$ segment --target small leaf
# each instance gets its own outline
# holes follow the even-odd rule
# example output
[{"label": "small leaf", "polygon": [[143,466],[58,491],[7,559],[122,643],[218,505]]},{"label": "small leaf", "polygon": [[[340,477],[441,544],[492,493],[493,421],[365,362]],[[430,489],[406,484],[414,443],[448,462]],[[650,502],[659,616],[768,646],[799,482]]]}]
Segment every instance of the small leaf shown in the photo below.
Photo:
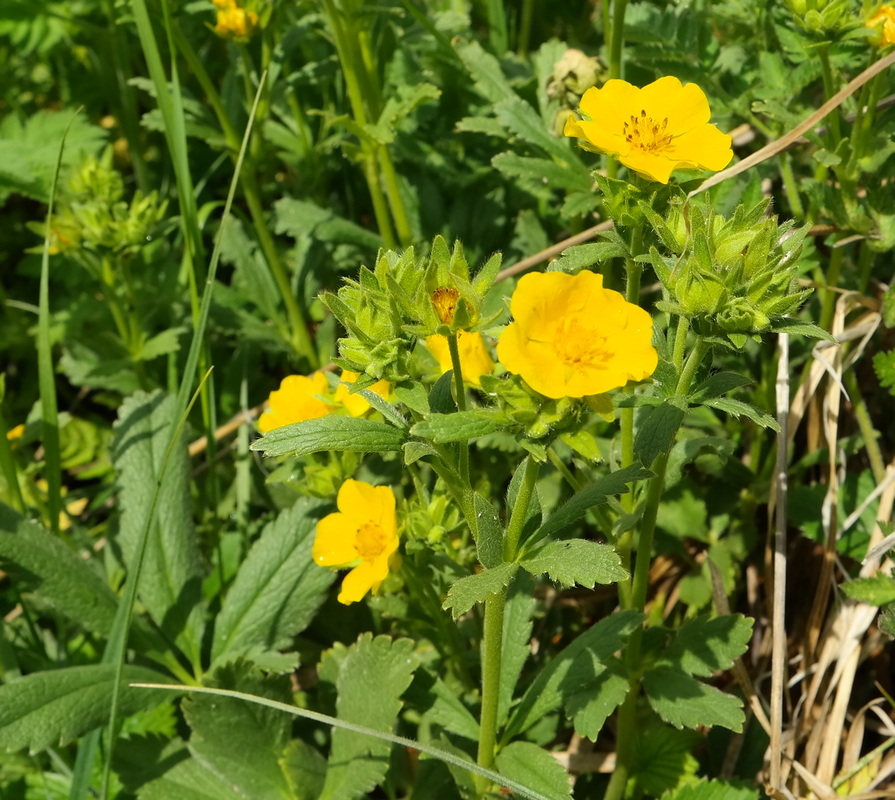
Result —
[{"label": "small leaf", "polygon": [[779,432],[780,428],[774,417],[763,412],[751,405],[744,402],[728,398],[714,398],[703,401],[703,405],[737,416],[744,416],[761,426]]},{"label": "small leaf", "polygon": [[636,738],[632,771],[636,778],[638,789],[652,796],[658,797],[693,778],[699,767],[699,760],[692,754],[702,741],[702,736],[692,731],[683,731],[663,726],[652,726]]},{"label": "small leaf", "polygon": [[590,508],[606,502],[610,497],[628,492],[627,483],[651,477],[653,473],[637,464],[613,472],[598,479],[575,494],[562,506],[550,516],[534,535],[528,544],[549,535],[559,533],[583,516]]},{"label": "small leaf", "polygon": [[426,442],[416,441],[409,441],[404,443],[403,447],[404,453],[404,461],[405,465],[413,464],[420,459],[429,456],[438,456],[438,452],[431,445]]},{"label": "small leaf", "polygon": [[752,378],[728,371],[723,371],[713,374],[699,385],[690,395],[690,402],[699,403],[707,399],[724,395],[731,391],[753,383]]},{"label": "small leaf", "polygon": [[430,410],[428,399],[425,389],[422,384],[415,382],[408,385],[399,386],[394,389],[394,396],[396,401],[405,405],[412,411],[418,414],[423,415],[428,414]]},{"label": "small leaf", "polygon": [[775,320],[771,323],[771,331],[778,333],[783,333],[808,336],[809,338],[821,339],[832,342],[837,341],[829,332],[818,326],[811,323],[804,322],[796,319],[783,318]]},{"label": "small leaf", "polygon": [[428,401],[432,413],[439,414],[450,414],[456,410],[456,405],[452,395],[452,389],[453,371],[448,369],[435,383],[432,387],[429,394]]},{"label": "small leaf", "polygon": [[264,452],[268,456],[300,456],[318,452],[382,452],[399,451],[406,440],[406,434],[397,427],[361,418],[329,416],[287,425],[273,430],[251,444],[251,450]]},{"label": "small leaf", "polygon": [[431,690],[435,697],[435,701],[426,713],[426,716],[449,732],[477,742],[480,734],[480,730],[478,722],[463,704],[455,691],[450,688],[440,678],[436,678],[435,683]]},{"label": "small leaf", "polygon": [[624,700],[630,688],[630,681],[624,666],[618,658],[611,657],[605,661],[605,669],[590,683],[580,691],[570,695],[565,704],[567,713],[573,718],[575,729],[580,736],[595,740],[609,716]]},{"label": "small leaf", "polygon": [[578,539],[553,541],[538,548],[519,562],[525,569],[534,574],[547,573],[551,579],[565,586],[580,585],[592,589],[596,583],[609,584],[623,580],[629,576],[622,567],[620,559],[616,551],[611,546]]},{"label": "small leaf", "polygon": [[841,584],[840,588],[845,595],[851,598],[871,605],[882,606],[895,601],[895,578],[880,573],[872,577],[866,578],[860,578]]},{"label": "small leaf", "polygon": [[634,443],[634,451],[636,456],[644,466],[649,467],[660,453],[667,453],[671,449],[685,413],[683,409],[671,404],[665,403],[645,412],[645,416],[638,429]]},{"label": "small leaf", "polygon": [[703,779],[695,783],[689,783],[682,786],[670,795],[665,795],[663,800],[759,800],[760,794],[758,790],[749,786],[720,780],[707,780]]},{"label": "small leaf", "polygon": [[677,727],[697,728],[703,726],[720,726],[738,733],[742,732],[745,719],[741,700],[735,696],[724,693],[714,687],[704,684],[675,668],[667,666],[659,666],[643,675],[643,685],[650,704],[655,712],[666,722]]},{"label": "small leaf", "polygon": [[538,792],[551,800],[568,800],[572,795],[572,788],[569,775],[561,764],[546,750],[531,742],[513,742],[501,749],[496,758],[496,766],[499,773],[534,791]]},{"label": "small leaf", "polygon": [[492,569],[487,569],[480,573],[459,579],[452,584],[443,605],[444,610],[450,610],[455,620],[463,615],[477,603],[482,602],[508,584],[520,566],[514,563],[504,563]]},{"label": "small leaf", "polygon": [[752,635],[753,620],[738,614],[711,618],[704,615],[685,621],[676,632],[672,643],[663,653],[662,660],[691,675],[706,677],[717,671],[730,668],[736,658],[745,652]]},{"label": "small leaf", "polygon": [[480,411],[465,411],[445,414],[430,413],[426,416],[425,420],[414,425],[411,431],[413,435],[428,439],[438,444],[463,441],[495,432],[502,427],[502,420],[491,413]]},{"label": "small leaf", "polygon": [[499,566],[502,561],[503,543],[503,529],[500,523],[496,508],[476,491],[473,496],[473,505],[476,516],[476,538],[477,552],[480,563],[487,569]]}]

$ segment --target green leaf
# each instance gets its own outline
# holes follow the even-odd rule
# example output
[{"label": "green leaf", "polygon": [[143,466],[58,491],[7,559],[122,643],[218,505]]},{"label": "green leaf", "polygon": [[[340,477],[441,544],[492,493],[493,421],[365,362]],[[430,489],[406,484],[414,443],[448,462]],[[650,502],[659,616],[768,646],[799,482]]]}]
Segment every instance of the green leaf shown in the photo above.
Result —
[{"label": "green leaf", "polygon": [[744,402],[728,398],[714,398],[703,401],[703,405],[737,416],[744,416],[761,426],[779,432],[780,428],[774,417],[762,412],[753,406]]},{"label": "green leaf", "polygon": [[664,795],[664,800],[759,800],[761,792],[750,786],[718,780],[701,780],[697,782],[685,784],[671,794]]},{"label": "green leaf", "polygon": [[[413,642],[406,639],[392,640],[385,636],[372,637],[368,632],[348,649],[338,645],[324,656],[320,669],[320,678],[335,683],[338,694],[336,716],[340,719],[378,730],[391,731],[401,706],[400,697],[410,684],[417,660],[413,653]],[[388,768],[390,744],[365,735],[337,728],[332,734],[332,744],[324,788],[318,800],[347,800],[367,794],[384,778]]]},{"label": "green leaf", "polygon": [[[203,576],[196,532],[192,520],[193,507],[190,492],[190,467],[185,430],[173,447],[160,488],[155,524],[149,534],[141,571],[138,594],[156,624],[183,649],[192,663],[199,664],[203,625],[201,582]],[[173,428],[178,424],[175,397],[157,392],[152,394],[139,392],[125,400],[120,408],[112,450],[112,458],[119,475],[121,519],[119,539],[126,563],[131,564],[150,508]]]},{"label": "green leaf", "polygon": [[507,129],[525,141],[536,146],[560,161],[565,169],[571,173],[575,172],[588,178],[586,189],[590,189],[592,182],[589,177],[589,170],[581,161],[573,156],[565,141],[553,135],[533,106],[514,93],[512,96],[496,104],[494,111],[497,118]]},{"label": "green leaf", "polygon": [[5,504],[0,503],[0,567],[8,572],[19,589],[33,592],[56,611],[100,636],[108,636],[117,608],[117,597],[103,579],[73,550],[39,524],[26,519]]},{"label": "green leaf", "polygon": [[661,797],[666,792],[693,778],[699,767],[699,761],[693,754],[704,738],[693,731],[683,731],[663,726],[652,726],[635,739],[632,772],[636,779],[638,789],[654,797]]},{"label": "green leaf", "polygon": [[531,645],[532,617],[536,604],[534,593],[535,586],[532,577],[521,571],[512,583],[508,595],[504,613],[501,662],[500,689],[498,700],[498,726],[506,721],[512,702],[514,692],[525,663],[531,653]]},{"label": "green leaf", "polygon": [[496,767],[501,774],[521,784],[542,794],[551,800],[566,800],[572,796],[572,788],[569,775],[561,764],[546,750],[532,743],[519,741],[512,743],[501,749],[496,757]]},{"label": "green leaf", "polygon": [[334,416],[327,416],[276,428],[251,444],[251,450],[264,452],[268,456],[300,456],[318,452],[382,452],[399,451],[406,440],[406,434],[393,426],[361,418]]},{"label": "green leaf", "polygon": [[428,399],[426,391],[422,384],[414,382],[408,385],[399,386],[394,389],[394,395],[396,402],[401,403],[417,414],[424,415],[430,412]]},{"label": "green leaf", "polygon": [[490,569],[498,566],[502,563],[503,541],[503,529],[500,523],[497,510],[489,501],[476,492],[473,496],[473,505],[476,516],[476,542],[478,558],[483,567]]},{"label": "green leaf", "polygon": [[557,655],[547,661],[514,710],[504,734],[504,739],[508,740],[519,735],[574,695],[593,683],[603,671],[607,662],[623,645],[633,630],[641,624],[645,616],[632,610],[616,612],[589,628]]},{"label": "green leaf", "polygon": [[[221,778],[241,796],[255,800],[282,800],[291,796],[289,786],[279,760],[290,739],[292,720],[280,711],[259,705],[250,705],[233,698],[204,694],[193,694],[183,702],[183,711],[192,733],[188,744],[195,758]],[[267,678],[245,662],[217,669],[210,684],[218,688],[234,689],[286,703],[290,701],[290,685],[287,677]]]},{"label": "green leaf", "polygon": [[454,582],[450,588],[443,604],[443,609],[451,611],[455,620],[464,614],[477,603],[482,602],[508,584],[520,566],[514,563],[504,563],[492,569],[487,569],[480,573],[462,578]]},{"label": "green leaf", "polygon": [[772,321],[771,326],[771,331],[778,333],[783,333],[807,336],[811,338],[821,339],[832,342],[837,341],[829,332],[818,326],[811,323],[804,322],[797,319],[783,318]]},{"label": "green leaf", "polygon": [[472,741],[478,741],[480,733],[479,723],[461,701],[456,692],[446,685],[441,678],[436,678],[432,691],[435,697],[435,701],[427,712],[426,716],[449,732],[456,734]]},{"label": "green leaf", "polygon": [[429,394],[428,400],[432,413],[439,414],[450,414],[456,410],[456,405],[452,395],[453,370],[447,370],[433,385]]},{"label": "green leaf", "polygon": [[302,739],[295,738],[290,741],[280,762],[290,786],[290,800],[317,800],[324,785],[326,770],[326,760],[322,754],[310,744]]},{"label": "green leaf", "polygon": [[301,499],[292,507],[281,512],[275,521],[267,525],[241,565],[228,592],[216,621],[212,655],[213,664],[218,665],[239,655],[247,655],[254,649],[277,651],[290,645],[293,637],[308,625],[325,598],[327,590],[335,578],[334,573],[315,564],[310,556],[322,505],[317,501]]},{"label": "green leaf", "polygon": [[573,273],[592,267],[610,259],[624,257],[629,255],[629,251],[624,245],[614,241],[602,241],[572,246],[563,251],[560,257],[550,264],[550,271],[559,271]]},{"label": "green leaf", "polygon": [[560,189],[568,191],[587,191],[593,183],[586,169],[581,172],[571,171],[566,164],[560,164],[552,160],[543,158],[524,157],[512,152],[504,152],[492,157],[492,166],[509,177],[521,179],[527,189],[538,195]]},{"label": "green leaf", "polygon": [[630,680],[624,666],[618,658],[610,656],[604,663],[605,669],[597,675],[595,679],[577,692],[569,696],[565,704],[567,713],[572,717],[576,732],[581,736],[595,741],[609,716],[624,700],[630,688]]},{"label": "green leaf", "polygon": [[[0,686],[0,748],[12,751],[27,748],[32,754],[50,747],[64,746],[108,721],[115,665],[99,664],[41,671]],[[119,718],[171,699],[166,693],[129,687],[128,683],[171,683],[166,675],[142,667],[124,666],[123,687],[120,697]]]},{"label": "green leaf", "polygon": [[895,601],[895,578],[880,573],[872,577],[866,578],[860,578],[841,584],[840,588],[847,597],[872,605],[881,606]]},{"label": "green leaf", "polygon": [[245,800],[244,796],[237,793],[224,779],[199,762],[189,756],[189,752],[184,746],[181,750],[167,755],[167,762],[175,762],[162,776],[138,787],[140,800],[201,800]]},{"label": "green leaf", "polygon": [[722,692],[716,688],[702,683],[675,668],[667,666],[659,666],[643,675],[643,686],[650,704],[655,712],[666,722],[677,727],[697,728],[703,726],[720,726],[738,733],[742,732],[745,717],[742,710],[742,703],[739,698]]},{"label": "green leaf", "polygon": [[456,51],[468,71],[475,82],[475,89],[486,99],[494,103],[517,96],[507,81],[503,74],[500,63],[496,57],[486,52],[478,42],[458,41],[455,46]]},{"label": "green leaf", "polygon": [[627,483],[651,477],[652,472],[637,464],[613,472],[596,480],[572,496],[567,502],[551,515],[526,544],[530,545],[534,541],[560,532],[579,519],[592,507],[606,502],[610,497],[628,492]]},{"label": "green leaf", "polygon": [[649,467],[659,454],[669,452],[685,415],[685,411],[677,406],[668,403],[664,403],[644,413],[644,417],[638,429],[634,443],[634,449],[635,455],[645,467]]},{"label": "green leaf", "polygon": [[404,443],[403,448],[405,465],[413,464],[420,459],[429,456],[438,456],[438,451],[428,443],[420,441],[409,441]]},{"label": "green leaf", "polygon": [[444,414],[431,413],[426,416],[425,420],[414,425],[411,430],[412,434],[432,441],[439,444],[463,441],[495,432],[501,428],[503,423],[501,418],[492,413],[474,410]]},{"label": "green leaf", "polygon": [[754,382],[751,378],[729,371],[722,371],[712,375],[696,387],[689,398],[692,403],[699,403],[709,398],[718,397]]},{"label": "green leaf", "polygon": [[745,652],[752,635],[753,620],[737,613],[714,618],[704,615],[685,621],[676,632],[672,644],[662,653],[662,660],[691,675],[706,677],[717,671],[730,668],[736,658]]},{"label": "green leaf", "polygon": [[530,553],[520,561],[521,566],[533,574],[547,573],[551,579],[565,586],[580,585],[592,589],[596,583],[609,584],[623,580],[629,576],[621,566],[620,558],[613,547],[579,539],[550,541]]},{"label": "green leaf", "polygon": [[150,361],[162,355],[179,351],[180,347],[180,338],[187,330],[183,327],[176,327],[165,330],[143,343],[142,348],[137,356],[144,361]]}]

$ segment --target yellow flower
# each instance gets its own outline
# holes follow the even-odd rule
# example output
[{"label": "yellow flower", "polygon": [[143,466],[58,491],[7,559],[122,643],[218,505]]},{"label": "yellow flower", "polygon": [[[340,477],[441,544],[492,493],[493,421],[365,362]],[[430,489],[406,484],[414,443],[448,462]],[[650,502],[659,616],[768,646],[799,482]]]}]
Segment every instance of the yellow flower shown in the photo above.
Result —
[{"label": "yellow flower", "polygon": [[[343,371],[340,378],[342,382],[336,389],[334,395],[334,401],[341,404],[352,417],[361,417],[373,407],[359,394],[351,394],[348,388],[343,383],[354,383],[359,376],[357,372]],[[385,381],[379,381],[368,388],[373,392],[386,399],[391,392],[391,384]]]},{"label": "yellow flower", "polygon": [[313,560],[320,566],[342,568],[353,567],[343,581],[337,600],[346,605],[360,600],[369,590],[375,594],[389,571],[389,562],[396,552],[399,544],[395,512],[395,495],[388,486],[375,487],[365,482],[348,479],[339,490],[337,498],[338,512],[327,515],[318,522],[312,553]]},{"label": "yellow flower", "polygon": [[270,410],[260,415],[258,422],[259,430],[265,434],[272,430],[289,424],[322,417],[330,412],[331,406],[319,397],[329,394],[329,388],[325,375],[318,371],[309,376],[292,375],[283,379],[278,390],[271,392],[269,399]]},{"label": "yellow flower", "polygon": [[876,14],[867,21],[866,26],[872,28],[880,27],[877,44],[881,47],[883,47],[895,44],[895,7],[887,5],[883,5]]},{"label": "yellow flower", "polygon": [[497,346],[498,358],[508,371],[519,375],[536,391],[550,398],[577,397],[600,394],[625,385],[630,380],[642,380],[652,374],[658,364],[658,354],[651,344],[652,320],[647,312],[626,300],[620,293],[603,288],[601,275],[586,270],[574,276],[564,273],[532,273],[521,278],[510,301],[514,321],[505,330]]},{"label": "yellow flower", "polygon": [[571,113],[563,130],[566,136],[579,138],[598,151],[614,155],[631,170],[657,182],[667,183],[673,170],[688,168],[701,168],[717,171],[725,168],[732,158],[731,138],[709,123],[710,109],[705,93],[694,83],[683,85],[676,77],[666,76],[640,89],[622,80],[611,79],[601,88],[592,87],[585,92],[580,101],[580,110],[587,119],[578,121]]},{"label": "yellow flower", "polygon": [[6,437],[8,441],[14,441],[22,437],[24,433],[25,429],[25,424],[20,424],[15,426],[7,432]]},{"label": "yellow flower", "polygon": [[[461,369],[464,380],[476,387],[480,386],[480,377],[489,374],[494,370],[494,362],[480,333],[472,333],[460,330],[458,334],[458,349]],[[426,337],[425,344],[437,361],[442,373],[452,370],[452,366],[447,337],[440,335]]]},{"label": "yellow flower", "polygon": [[258,23],[258,15],[251,11],[241,8],[234,4],[222,7],[217,12],[217,23],[214,29],[217,34],[221,36],[234,38],[240,40],[246,40],[252,35]]},{"label": "yellow flower", "polygon": [[437,315],[441,323],[449,325],[453,320],[456,307],[459,297],[459,290],[452,287],[439,287],[431,294],[431,299]]}]

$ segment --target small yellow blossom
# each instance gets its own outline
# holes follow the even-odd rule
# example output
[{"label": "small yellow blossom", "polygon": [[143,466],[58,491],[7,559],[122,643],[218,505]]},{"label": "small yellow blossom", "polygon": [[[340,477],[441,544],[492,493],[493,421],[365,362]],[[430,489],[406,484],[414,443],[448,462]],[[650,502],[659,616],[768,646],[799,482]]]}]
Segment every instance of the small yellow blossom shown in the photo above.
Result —
[{"label": "small yellow blossom", "polygon": [[15,426],[7,432],[6,437],[8,441],[14,441],[22,437],[24,433],[25,429],[25,424],[20,424]]},{"label": "small yellow blossom", "polygon": [[[494,368],[494,362],[486,346],[482,335],[476,332],[472,333],[460,330],[458,334],[458,348],[461,370],[465,381],[476,387],[480,386],[481,375],[491,374]],[[447,337],[440,335],[434,335],[426,338],[425,345],[438,362],[442,374],[452,369],[452,365]]]},{"label": "small yellow blossom", "polygon": [[[64,502],[64,511],[59,511],[59,530],[63,532],[71,528],[71,518],[80,516],[86,508],[90,498],[85,497]],[[35,486],[45,499],[49,491],[49,485],[46,479],[41,478],[35,481]],[[68,488],[65,486],[61,486],[60,496],[63,501],[68,493]]]},{"label": "small yellow blossom", "polygon": [[579,138],[595,150],[614,155],[631,170],[651,180],[667,184],[674,169],[701,168],[717,171],[725,168],[732,158],[731,138],[709,123],[710,113],[708,101],[703,91],[693,82],[684,86],[676,77],[666,76],[640,89],[623,80],[611,79],[601,88],[592,87],[585,92],[580,101],[580,110],[587,119],[577,120],[571,113],[563,130],[566,136]]},{"label": "small yellow blossom", "polygon": [[652,320],[648,313],[613,290],[604,289],[601,275],[587,271],[574,276],[558,272],[529,274],[520,279],[511,299],[511,311],[515,320],[505,330],[497,346],[498,358],[509,372],[520,375],[532,389],[550,398],[577,397],[600,394],[625,385],[630,380],[642,380],[652,374],[658,364],[658,354],[651,344]]},{"label": "small yellow blossom", "polygon": [[[352,417],[361,417],[373,407],[359,394],[351,394],[345,383],[354,383],[359,376],[357,372],[343,371],[340,378],[341,382],[335,390],[333,398],[335,402],[341,404]],[[391,392],[391,384],[385,381],[380,381],[370,386],[369,390],[386,399]]]},{"label": "small yellow blossom", "polygon": [[232,4],[221,8],[217,12],[217,21],[214,31],[220,36],[233,38],[239,40],[246,40],[250,38],[258,23],[258,14]]},{"label": "small yellow blossom", "polygon": [[456,288],[448,287],[439,287],[431,294],[431,299],[437,315],[440,321],[444,324],[449,325],[453,320],[456,307],[459,297],[459,292]]},{"label": "small yellow blossom", "polygon": [[389,572],[389,563],[395,555],[399,544],[395,511],[395,497],[391,488],[384,486],[375,487],[365,482],[348,479],[339,490],[337,498],[338,512],[327,515],[318,522],[312,553],[313,560],[322,567],[353,568],[344,579],[337,600],[345,605],[361,600],[368,591],[375,593]]},{"label": "small yellow blossom", "polygon": [[874,16],[869,19],[866,24],[868,28],[879,28],[877,42],[878,46],[883,47],[891,45],[895,45],[895,7],[888,5],[883,5]]},{"label": "small yellow blossom", "polygon": [[265,434],[274,429],[294,423],[325,416],[330,412],[332,407],[320,397],[329,394],[329,386],[324,373],[317,371],[310,376],[294,375],[288,376],[281,382],[279,390],[274,391],[270,394],[269,401],[270,410],[262,414],[258,420],[259,430]]}]

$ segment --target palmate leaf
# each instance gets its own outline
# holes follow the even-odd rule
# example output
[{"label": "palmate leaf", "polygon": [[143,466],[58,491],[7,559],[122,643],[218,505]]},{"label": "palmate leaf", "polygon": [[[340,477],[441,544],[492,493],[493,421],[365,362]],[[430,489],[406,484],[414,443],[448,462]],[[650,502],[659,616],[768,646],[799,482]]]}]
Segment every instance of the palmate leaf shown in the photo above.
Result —
[{"label": "palmate leaf", "polygon": [[271,651],[282,649],[290,643],[293,636],[305,628],[325,598],[325,592],[335,578],[336,574],[313,563],[311,553],[317,521],[324,509],[319,501],[301,499],[292,508],[282,511],[274,523],[268,524],[240,567],[224,601],[216,622],[212,654],[213,664],[218,665],[240,655],[245,655],[255,648]]},{"label": "palmate leaf", "polygon": [[[0,686],[0,748],[11,750],[27,749],[31,752],[38,752],[52,746],[65,745],[108,722],[115,667],[108,663],[42,671]],[[171,683],[167,675],[142,667],[124,666],[125,688],[121,692],[119,714],[125,716],[156,705],[168,699],[161,693],[126,686],[130,682],[157,683]]]},{"label": "palmate leaf", "polygon": [[[391,731],[401,706],[400,697],[410,684],[417,661],[413,653],[413,642],[406,639],[392,640],[385,636],[374,637],[364,633],[355,644],[348,648],[338,645],[324,656],[320,668],[320,679],[335,684],[337,692],[337,717],[372,729]],[[319,800],[350,800],[370,792],[383,778],[387,771],[391,745],[386,742],[344,729],[333,730],[332,745],[325,781]]]}]

